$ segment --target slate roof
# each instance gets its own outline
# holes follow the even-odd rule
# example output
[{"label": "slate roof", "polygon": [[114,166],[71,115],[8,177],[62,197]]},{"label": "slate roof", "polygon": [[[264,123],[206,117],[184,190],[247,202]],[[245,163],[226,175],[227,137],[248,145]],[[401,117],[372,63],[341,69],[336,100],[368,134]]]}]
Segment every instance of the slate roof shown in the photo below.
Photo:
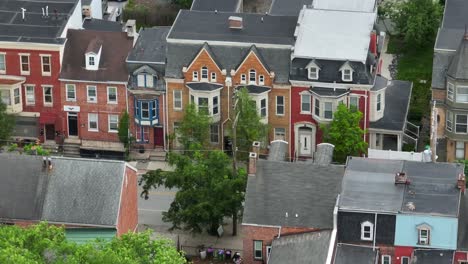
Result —
[{"label": "slate roof", "polygon": [[373,264],[377,263],[378,254],[378,250],[373,250],[372,247],[357,246],[353,245],[337,244],[335,256],[335,260],[334,264],[357,264],[355,263],[364,264]]},{"label": "slate roof", "polygon": [[49,170],[42,167],[42,156],[0,154],[0,165],[3,173],[0,173],[0,179],[2,183],[0,187],[0,219],[6,219],[41,220],[72,224],[84,224],[98,226],[116,226],[122,188],[123,174],[126,166],[124,162],[116,161],[75,159],[58,157],[52,157],[53,170]]},{"label": "slate roof", "polygon": [[166,55],[166,49],[167,45],[166,38],[169,31],[171,27],[155,27],[151,28],[142,28],[139,33],[139,36],[137,42],[132,50],[128,56],[127,62],[144,62],[165,63]]},{"label": "slate roof", "polygon": [[311,0],[273,0],[270,7],[269,14],[278,16],[282,15],[282,16],[286,15],[287,16],[298,16],[301,9],[302,9],[304,5],[309,6],[311,5],[313,1]]},{"label": "slate roof", "polygon": [[240,85],[236,87],[236,89],[240,89],[245,87],[249,93],[254,94],[259,94],[270,91],[271,89],[271,88],[266,86],[252,85]]},{"label": "slate roof", "polygon": [[432,83],[432,87],[438,89],[446,89],[445,84],[446,86],[446,74],[448,67],[448,66],[451,61],[453,57],[454,52],[441,51],[438,51],[434,52],[433,60]]},{"label": "slate roof", "polygon": [[268,263],[271,264],[282,264],[286,263],[297,264],[324,263],[326,262],[329,244],[330,243],[331,231],[327,230],[325,231],[319,231],[293,235],[284,235],[279,238],[272,241],[272,248]]},{"label": "slate roof", "polygon": [[217,10],[219,12],[239,12],[242,5],[242,0],[194,0],[192,3],[191,10],[202,11],[213,11]]},{"label": "slate roof", "polygon": [[341,97],[349,93],[348,89],[337,88],[319,87],[314,87],[309,90],[312,92],[312,93],[320,96],[329,97]]},{"label": "slate roof", "polygon": [[[206,12],[200,11],[180,10],[176,19],[168,36],[168,41],[177,40],[184,40],[215,41],[226,41],[250,44],[265,44],[292,45],[294,42],[294,32],[297,20],[297,17],[291,16],[270,16],[262,14],[223,12]],[[228,18],[231,16],[243,17],[243,29],[229,29]]]},{"label": "slate roof", "polygon": [[455,54],[454,55],[452,60],[448,68],[447,75],[453,78],[461,80],[468,80],[468,33],[461,41],[459,46]]},{"label": "slate roof", "polygon": [[[54,44],[63,44],[66,40],[60,37],[70,17],[75,9],[78,2],[77,0],[63,0],[59,1],[41,0],[34,1],[18,0],[8,0],[6,1],[0,1],[0,41],[27,42]],[[42,15],[42,8],[44,8],[48,5],[49,17],[45,18]],[[22,19],[22,13],[21,8],[25,8],[25,20]],[[54,10],[57,10],[57,15],[55,15]]]},{"label": "slate roof", "polygon": [[377,91],[387,87],[388,85],[388,79],[385,78],[385,77],[378,75],[375,78],[374,86],[371,89],[371,91]]},{"label": "slate roof", "polygon": [[[203,47],[204,43],[196,44],[167,43],[167,54],[166,77],[171,78],[183,78],[182,68],[190,65],[192,61]],[[275,73],[275,82],[289,84],[289,65],[291,50],[288,48],[281,49],[277,48],[272,48],[256,47],[257,51],[260,53],[268,68]],[[250,52],[252,46],[233,46],[209,44],[211,54],[214,58],[221,69],[226,69],[227,75],[230,76],[231,70],[236,70],[238,65],[244,60],[246,55]]]},{"label": "slate roof", "polygon": [[365,12],[376,12],[376,0],[348,0],[344,1],[340,0],[313,0],[313,7],[316,9],[342,10],[346,11]]},{"label": "slate roof", "polygon": [[186,83],[186,86],[191,89],[197,91],[214,91],[223,88],[223,84],[204,82],[192,82],[190,83]]},{"label": "slate roof", "polygon": [[416,249],[413,253],[414,255],[412,259],[412,263],[417,264],[452,264],[453,259],[454,251],[447,250],[443,250],[429,249],[428,250],[422,249]]},{"label": "slate roof", "polygon": [[82,25],[84,29],[88,30],[101,31],[122,32],[123,32],[123,25],[119,22],[112,21],[100,19],[96,19],[92,18],[94,19],[84,19],[83,23]]},{"label": "slate roof", "polygon": [[389,82],[388,86],[385,91],[385,105],[384,114],[382,118],[374,122],[370,122],[370,129],[381,129],[394,131],[403,132],[407,118],[408,113],[409,109],[409,102],[411,97],[412,87],[412,83],[407,81],[393,80]]},{"label": "slate roof", "polygon": [[339,194],[344,170],[343,166],[334,165],[324,166],[320,166],[312,164],[306,164],[260,160],[257,160],[257,170],[255,176],[249,176],[246,191],[246,197],[243,218],[243,224],[267,225],[295,227],[311,227],[323,229],[333,227],[333,209],[335,205],[337,196]]},{"label": "slate roof", "polygon": [[[67,35],[67,41],[64,53],[60,79],[80,80],[89,81],[109,81],[128,82],[128,72],[126,67],[125,60],[133,45],[133,38],[129,38],[125,32],[109,32],[85,30],[77,30],[69,29]],[[85,65],[85,55],[87,47],[95,39],[102,41],[102,48],[100,61],[98,70],[86,70]]]}]

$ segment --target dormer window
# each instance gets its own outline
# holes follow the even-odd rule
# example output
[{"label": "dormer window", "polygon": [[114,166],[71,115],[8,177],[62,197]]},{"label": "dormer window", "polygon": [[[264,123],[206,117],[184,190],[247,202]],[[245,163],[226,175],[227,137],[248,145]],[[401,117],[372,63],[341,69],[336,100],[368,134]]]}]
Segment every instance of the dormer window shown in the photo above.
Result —
[{"label": "dormer window", "polygon": [[141,73],[137,75],[138,87],[143,87],[150,88],[154,87],[155,81],[155,77],[151,74],[145,73]]},{"label": "dormer window", "polygon": [[352,81],[352,70],[350,69],[344,69],[342,72],[342,80],[345,81]]},{"label": "dormer window", "polygon": [[370,221],[366,221],[361,223],[361,240],[368,241],[372,241],[373,239],[373,230],[374,226],[373,223],[369,222]]},{"label": "dormer window", "polygon": [[319,69],[316,67],[310,67],[309,70],[309,79],[314,80],[318,80],[319,76]]},{"label": "dormer window", "polygon": [[256,71],[253,69],[252,68],[249,72],[249,84],[255,84],[256,82]]},{"label": "dormer window", "polygon": [[89,66],[95,66],[95,57],[93,56],[89,56],[88,61]]},{"label": "dormer window", "polygon": [[422,224],[422,225],[417,226],[418,232],[418,244],[421,245],[430,245],[430,238],[431,228],[430,226],[426,224]]},{"label": "dormer window", "polygon": [[208,68],[205,66],[201,68],[201,80],[208,81]]},{"label": "dormer window", "polygon": [[192,78],[193,81],[198,81],[198,72],[197,71],[193,71]]}]

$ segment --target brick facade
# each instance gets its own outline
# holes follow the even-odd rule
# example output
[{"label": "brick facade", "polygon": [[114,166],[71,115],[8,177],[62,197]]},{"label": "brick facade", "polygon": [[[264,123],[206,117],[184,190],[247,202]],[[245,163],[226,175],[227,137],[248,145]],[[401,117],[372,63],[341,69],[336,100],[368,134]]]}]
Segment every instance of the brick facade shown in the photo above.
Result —
[{"label": "brick facade", "polygon": [[125,173],[120,200],[120,206],[118,219],[117,226],[117,235],[119,236],[128,232],[135,232],[138,225],[138,206],[137,173],[136,169],[132,168],[127,165],[125,169]]}]

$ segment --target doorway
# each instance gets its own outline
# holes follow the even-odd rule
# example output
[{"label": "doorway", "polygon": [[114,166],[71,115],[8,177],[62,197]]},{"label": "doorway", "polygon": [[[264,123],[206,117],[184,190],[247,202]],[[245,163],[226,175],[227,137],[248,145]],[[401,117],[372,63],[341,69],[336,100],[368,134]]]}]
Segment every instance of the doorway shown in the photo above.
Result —
[{"label": "doorway", "polygon": [[78,122],[77,113],[75,112],[68,112],[68,135],[71,136],[78,136]]},{"label": "doorway", "polygon": [[312,157],[313,154],[315,150],[315,133],[314,128],[307,126],[303,126],[305,127],[299,127],[298,132],[298,148],[297,146],[298,155],[304,157]]},{"label": "doorway", "polygon": [[55,128],[54,124],[46,124],[45,127],[45,139],[48,140],[55,140]]},{"label": "doorway", "polygon": [[155,146],[164,146],[164,134],[163,127],[155,127],[154,130],[154,138]]}]

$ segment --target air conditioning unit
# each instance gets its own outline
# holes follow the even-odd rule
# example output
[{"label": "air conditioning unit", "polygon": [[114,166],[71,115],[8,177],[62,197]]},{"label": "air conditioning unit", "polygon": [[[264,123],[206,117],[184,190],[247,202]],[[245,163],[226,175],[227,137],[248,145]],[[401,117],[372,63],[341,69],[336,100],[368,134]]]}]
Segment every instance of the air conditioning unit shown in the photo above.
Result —
[{"label": "air conditioning unit", "polygon": [[89,100],[90,101],[94,102],[95,100],[96,102],[96,98],[94,97],[90,97]]},{"label": "air conditioning unit", "polygon": [[425,238],[421,237],[419,240],[420,243],[418,244],[424,245],[428,245],[428,238],[427,237]]}]

